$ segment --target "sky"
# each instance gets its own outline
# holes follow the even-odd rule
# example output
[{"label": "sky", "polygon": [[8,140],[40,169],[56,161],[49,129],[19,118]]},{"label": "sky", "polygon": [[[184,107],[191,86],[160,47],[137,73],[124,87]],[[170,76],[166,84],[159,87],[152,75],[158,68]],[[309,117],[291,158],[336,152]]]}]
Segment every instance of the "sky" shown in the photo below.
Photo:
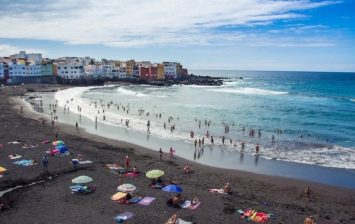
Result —
[{"label": "sky", "polygon": [[355,0],[43,0],[0,0],[0,56],[10,55],[22,50],[29,52],[42,53],[44,57],[54,58],[66,56],[89,56],[99,59],[103,58],[121,60],[149,60],[153,62],[178,61],[190,70],[203,69],[212,70],[265,70],[308,71],[336,71],[355,72]]}]

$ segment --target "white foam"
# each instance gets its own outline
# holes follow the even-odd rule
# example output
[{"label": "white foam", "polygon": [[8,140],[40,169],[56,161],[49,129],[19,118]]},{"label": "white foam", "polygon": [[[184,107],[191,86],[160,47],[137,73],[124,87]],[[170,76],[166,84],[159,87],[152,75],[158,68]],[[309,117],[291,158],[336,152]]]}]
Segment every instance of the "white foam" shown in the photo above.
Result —
[{"label": "white foam", "polygon": [[[338,146],[324,147],[319,147],[304,149],[282,149],[276,150],[276,148],[268,147],[261,147],[260,152],[260,157],[267,159],[274,159],[293,162],[308,164],[317,165],[328,167],[340,168],[351,169],[355,169],[355,149]],[[253,155],[255,152],[255,145],[246,143],[244,152]],[[238,144],[238,150],[240,150],[240,144]],[[229,149],[234,149],[230,145]]]},{"label": "white foam", "polygon": [[192,88],[216,88],[216,86],[202,85],[194,85],[196,84],[190,85],[179,85],[175,84],[172,86],[177,87]]},{"label": "white foam", "polygon": [[217,92],[230,93],[242,94],[251,95],[283,95],[288,94],[288,92],[276,91],[267,90],[263,89],[255,88],[245,87],[243,88],[226,88],[212,89],[211,91]]},{"label": "white foam", "polygon": [[127,88],[120,87],[118,89],[117,87],[117,92],[125,95],[130,95],[140,97],[145,97],[149,96],[149,95],[142,93],[126,89]]}]

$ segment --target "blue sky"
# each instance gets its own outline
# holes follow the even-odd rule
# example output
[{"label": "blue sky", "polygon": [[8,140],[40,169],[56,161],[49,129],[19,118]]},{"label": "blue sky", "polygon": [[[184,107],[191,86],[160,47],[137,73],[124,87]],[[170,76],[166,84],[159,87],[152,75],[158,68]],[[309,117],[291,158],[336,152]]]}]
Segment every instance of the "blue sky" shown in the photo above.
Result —
[{"label": "blue sky", "polygon": [[46,57],[54,58],[64,56],[91,56],[98,59],[102,58],[123,60],[132,59],[159,62],[168,60],[181,62],[189,69],[291,70],[308,71],[355,71],[355,21],[354,17],[355,1],[349,0],[275,0],[271,1],[259,0],[126,0],[111,1],[107,0],[56,0],[50,1],[28,0],[0,0],[0,56],[12,54],[22,49],[32,52],[41,52]]}]

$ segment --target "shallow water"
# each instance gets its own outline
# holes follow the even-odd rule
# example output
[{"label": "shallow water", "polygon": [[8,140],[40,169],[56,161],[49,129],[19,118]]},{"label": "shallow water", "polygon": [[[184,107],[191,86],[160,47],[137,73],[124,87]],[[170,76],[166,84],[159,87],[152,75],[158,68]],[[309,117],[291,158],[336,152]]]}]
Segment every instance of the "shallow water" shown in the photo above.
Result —
[{"label": "shallow water", "polygon": [[[54,103],[54,97],[58,103],[57,114],[59,121],[73,124],[78,123],[90,132],[116,139],[127,141],[157,150],[161,147],[166,153],[170,147],[175,148],[179,156],[205,164],[218,167],[246,170],[259,173],[293,177],[326,183],[350,186],[354,186],[355,150],[355,105],[353,101],[355,88],[354,74],[346,73],[300,73],[246,72],[231,71],[225,72],[215,71],[212,75],[229,76],[230,80],[220,87],[200,86],[183,86],[161,87],[143,85],[92,87],[78,87],[57,92],[55,96],[43,95],[45,113],[50,113],[48,103]],[[195,149],[193,142],[196,138],[202,139],[203,135],[205,139],[205,147]],[[260,156],[254,156],[256,143],[261,145]],[[207,130],[214,138],[214,145],[205,135]],[[248,133],[250,128],[255,129],[255,137],[249,137]],[[230,132],[224,134],[224,124],[229,124]],[[147,135],[147,120],[151,121],[150,134]],[[241,153],[241,140],[246,143],[245,151]],[[192,129],[195,133],[195,137],[191,139],[189,133]],[[176,128],[172,133],[169,128],[175,123]],[[129,128],[125,127],[125,119],[129,119]],[[225,145],[222,144],[221,135],[226,137]],[[211,121],[210,127],[205,125],[205,121]],[[144,113],[139,116],[139,109],[144,109]],[[282,134],[276,134],[278,129],[282,130]],[[96,116],[99,121],[95,129]],[[259,128],[262,136],[257,137]],[[323,168],[325,167],[344,168],[340,169]],[[62,108],[69,108],[69,113]],[[271,141],[273,134],[276,141]],[[246,77],[243,79],[236,78],[240,76]],[[163,129],[165,121],[167,129]],[[201,74],[209,73],[204,70]],[[173,119],[168,122],[170,115]],[[313,165],[306,166],[298,163]],[[81,106],[81,112],[77,109]]]}]

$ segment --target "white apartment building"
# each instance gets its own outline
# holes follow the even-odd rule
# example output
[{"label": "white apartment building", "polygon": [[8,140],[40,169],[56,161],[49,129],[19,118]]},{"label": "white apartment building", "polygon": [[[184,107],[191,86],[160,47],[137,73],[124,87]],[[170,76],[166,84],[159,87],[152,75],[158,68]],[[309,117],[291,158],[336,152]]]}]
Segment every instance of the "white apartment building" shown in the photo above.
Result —
[{"label": "white apartment building", "polygon": [[58,75],[63,78],[66,79],[78,79],[85,76],[84,66],[82,64],[78,64],[62,63],[63,64],[58,64]]},{"label": "white apartment building", "polygon": [[163,62],[164,68],[165,77],[168,78],[174,79],[177,78],[177,63],[175,62]]},{"label": "white apartment building", "polygon": [[120,79],[125,79],[127,78],[126,73],[126,68],[124,67],[115,67],[112,71],[113,77],[118,77]]}]

